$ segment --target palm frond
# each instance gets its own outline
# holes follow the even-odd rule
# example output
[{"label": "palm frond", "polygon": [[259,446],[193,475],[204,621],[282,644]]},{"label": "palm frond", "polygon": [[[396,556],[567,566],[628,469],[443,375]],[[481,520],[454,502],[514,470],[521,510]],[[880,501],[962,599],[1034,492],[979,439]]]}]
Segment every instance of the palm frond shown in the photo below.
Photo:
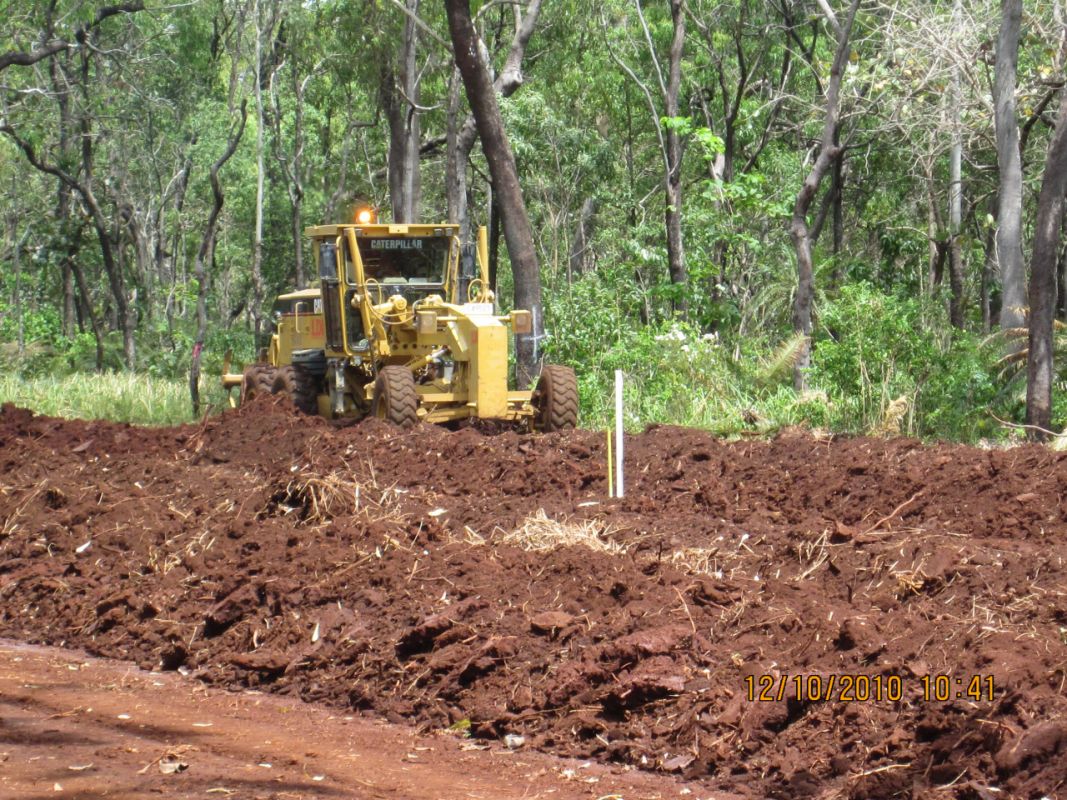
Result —
[{"label": "palm frond", "polygon": [[760,366],[755,376],[757,383],[764,386],[780,382],[792,374],[794,368],[803,354],[809,338],[804,333],[796,333],[783,341]]}]

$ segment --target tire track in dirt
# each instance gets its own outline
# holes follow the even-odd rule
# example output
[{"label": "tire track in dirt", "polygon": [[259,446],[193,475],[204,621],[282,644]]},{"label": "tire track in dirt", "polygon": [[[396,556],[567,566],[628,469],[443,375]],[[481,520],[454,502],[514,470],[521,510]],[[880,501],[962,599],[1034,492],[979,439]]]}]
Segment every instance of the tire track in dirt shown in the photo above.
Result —
[{"label": "tire track in dirt", "polygon": [[40,798],[202,798],[206,796],[300,800],[409,800],[430,797],[442,800],[590,800],[608,793],[635,798],[679,798],[683,783],[520,751],[477,749],[448,735],[420,736],[409,729],[357,718],[296,701],[251,691],[232,693],[204,688],[201,683],[174,674],[147,673],[128,664],[89,657],[77,652],[0,642],[0,794],[9,800]]}]

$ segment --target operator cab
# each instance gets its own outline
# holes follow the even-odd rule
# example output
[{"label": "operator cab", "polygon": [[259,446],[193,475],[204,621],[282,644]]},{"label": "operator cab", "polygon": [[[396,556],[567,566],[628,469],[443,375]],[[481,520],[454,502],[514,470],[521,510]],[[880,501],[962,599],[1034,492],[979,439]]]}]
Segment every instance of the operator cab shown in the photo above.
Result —
[{"label": "operator cab", "polygon": [[373,297],[379,294],[383,300],[398,293],[411,305],[432,294],[442,295],[449,262],[450,238],[439,236],[405,237],[362,236],[357,238],[357,244],[367,286]]},{"label": "operator cab", "polygon": [[385,302],[397,295],[403,296],[409,309],[433,294],[453,303],[458,256],[457,225],[408,225],[348,224],[312,227],[307,231],[315,243],[315,254],[322,290],[322,304],[329,348],[354,353],[364,353],[370,346],[360,304],[367,301],[373,306]]}]

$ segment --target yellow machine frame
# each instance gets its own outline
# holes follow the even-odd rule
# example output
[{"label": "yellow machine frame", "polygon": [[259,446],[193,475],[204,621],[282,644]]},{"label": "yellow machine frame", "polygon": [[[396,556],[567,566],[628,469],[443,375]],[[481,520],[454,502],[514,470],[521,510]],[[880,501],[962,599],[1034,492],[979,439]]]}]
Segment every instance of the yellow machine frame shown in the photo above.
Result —
[{"label": "yellow machine frame", "polygon": [[325,330],[321,308],[321,292],[317,289],[304,289],[278,296],[278,302],[291,302],[294,309],[290,312],[281,312],[277,318],[277,332],[272,335],[268,353],[268,362],[274,365],[283,366],[292,364],[292,352],[300,350],[325,348]]},{"label": "yellow machine frame", "polygon": [[[536,413],[530,391],[510,391],[507,384],[509,333],[530,333],[532,328],[530,312],[521,310],[497,316],[489,283],[486,230],[479,228],[476,251],[477,276],[460,274],[460,246],[458,225],[374,224],[349,223],[308,227],[321,287],[294,292],[278,297],[292,308],[279,314],[266,358],[274,368],[290,365],[299,351],[322,351],[327,369],[317,397],[318,412],[325,416],[362,416],[372,412],[376,376],[386,367],[404,367],[412,372],[418,397],[417,414],[423,421],[442,422],[472,417],[507,420],[531,419]],[[407,239],[415,237],[448,238],[447,259],[439,292],[408,302],[402,290],[406,285],[368,279],[359,245],[360,237]],[[337,263],[322,265],[323,242],[331,246]],[[224,374],[224,386],[242,386],[242,374]]]}]

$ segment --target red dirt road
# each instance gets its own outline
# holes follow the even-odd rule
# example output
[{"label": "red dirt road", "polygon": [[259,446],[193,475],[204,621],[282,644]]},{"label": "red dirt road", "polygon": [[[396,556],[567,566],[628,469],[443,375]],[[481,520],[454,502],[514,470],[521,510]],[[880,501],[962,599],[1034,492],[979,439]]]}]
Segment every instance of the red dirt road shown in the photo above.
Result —
[{"label": "red dirt road", "polygon": [[421,426],[406,432],[373,420],[345,428],[293,414],[266,398],[197,426],[160,430],[44,418],[7,406],[0,413],[0,634],[14,640],[76,648],[164,673],[182,670],[214,687],[255,690],[321,705],[336,717],[365,712],[436,735],[450,727],[494,748],[519,735],[528,750],[633,767],[699,784],[700,796],[954,800],[1067,798],[1067,457],[1036,446],[997,451],[896,440],[784,435],[770,441],[727,443],[697,431],[658,427],[627,439],[627,498],[607,500],[603,435],[581,431],[534,436]]},{"label": "red dirt road", "polygon": [[[60,650],[0,642],[0,796],[8,800],[110,798],[136,800],[147,797],[306,800],[349,798],[356,800],[585,800],[607,796],[631,799],[703,797],[675,780],[504,748],[474,750],[484,746],[449,735],[421,736],[407,728],[338,713],[302,702],[249,691],[229,693],[174,674],[149,673],[130,665]],[[179,772],[163,772],[178,763],[188,765]]]}]

